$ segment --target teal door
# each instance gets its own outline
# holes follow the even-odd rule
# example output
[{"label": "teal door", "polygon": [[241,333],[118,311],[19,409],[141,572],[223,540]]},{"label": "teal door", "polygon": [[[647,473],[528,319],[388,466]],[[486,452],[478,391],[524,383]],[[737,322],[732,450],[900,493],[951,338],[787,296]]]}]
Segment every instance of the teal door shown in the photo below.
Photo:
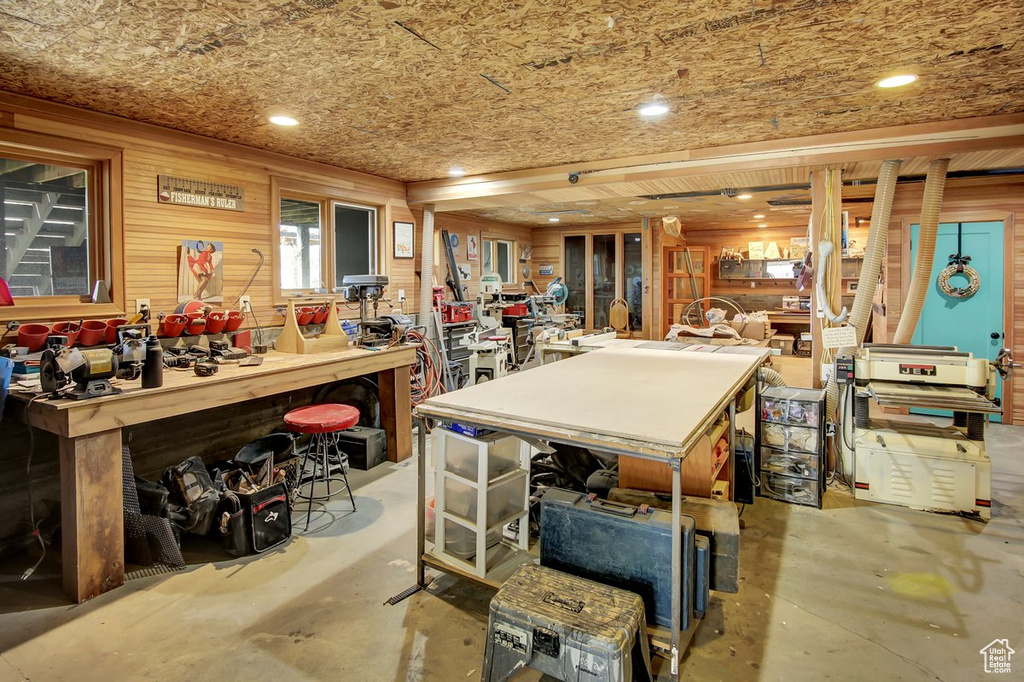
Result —
[{"label": "teal door", "polygon": [[[918,326],[913,337],[913,343],[923,345],[950,345],[992,361],[1002,347],[1004,327],[1003,310],[1003,276],[1004,226],[1002,222],[976,222],[972,223],[942,223],[939,227],[930,287]],[[957,298],[944,295],[937,283],[939,274],[949,263],[949,255],[958,253],[958,224],[960,236],[960,254],[972,257],[969,265],[979,271],[981,282],[978,292],[970,298]],[[914,261],[918,239],[919,225],[913,224],[911,235],[911,268]],[[950,284],[957,287],[966,287],[966,278],[958,275],[950,279]],[[950,412],[930,410],[912,410],[916,413],[952,416]],[[1000,381],[996,394],[1001,398],[1002,387]],[[992,415],[992,421],[1001,421],[1000,415]]]}]

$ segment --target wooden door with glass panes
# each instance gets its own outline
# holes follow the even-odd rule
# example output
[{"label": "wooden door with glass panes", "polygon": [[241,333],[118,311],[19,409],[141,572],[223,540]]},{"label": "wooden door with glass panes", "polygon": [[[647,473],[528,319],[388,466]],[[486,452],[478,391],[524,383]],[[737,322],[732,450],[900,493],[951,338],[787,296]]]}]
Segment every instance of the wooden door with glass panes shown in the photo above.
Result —
[{"label": "wooden door with glass panes", "polygon": [[[661,337],[665,336],[672,324],[680,322],[680,317],[689,304],[696,300],[710,296],[710,275],[709,248],[697,246],[672,246],[663,248],[662,259],[662,266]],[[701,307],[701,311],[690,314],[691,324],[703,327],[706,323],[702,314],[708,307],[706,301]]]}]

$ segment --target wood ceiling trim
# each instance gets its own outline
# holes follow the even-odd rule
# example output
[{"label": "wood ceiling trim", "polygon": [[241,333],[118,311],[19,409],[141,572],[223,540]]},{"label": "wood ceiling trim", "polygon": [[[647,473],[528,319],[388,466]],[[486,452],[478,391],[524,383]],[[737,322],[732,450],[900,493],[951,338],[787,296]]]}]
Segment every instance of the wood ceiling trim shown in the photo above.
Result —
[{"label": "wood ceiling trim", "polygon": [[[434,203],[438,212],[471,208],[467,200],[474,199],[472,208],[480,208],[480,199],[497,195],[557,189],[580,190],[598,185],[695,175],[877,160],[893,156],[925,156],[1024,146],[1024,114],[1009,114],[996,116],[866,130],[853,133],[826,134],[782,140],[680,151],[647,156],[641,156],[448,180],[409,183],[408,198],[412,204]],[[571,187],[567,175],[580,172],[579,182]]]}]

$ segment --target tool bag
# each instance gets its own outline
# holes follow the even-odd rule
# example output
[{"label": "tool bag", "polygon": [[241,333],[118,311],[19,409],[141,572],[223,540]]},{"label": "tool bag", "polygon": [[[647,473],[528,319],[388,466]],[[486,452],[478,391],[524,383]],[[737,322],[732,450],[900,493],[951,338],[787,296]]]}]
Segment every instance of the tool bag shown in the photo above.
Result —
[{"label": "tool bag", "polygon": [[291,509],[287,486],[281,482],[250,492],[224,491],[220,524],[220,531],[225,548],[232,556],[242,556],[254,553],[261,553],[287,541],[291,535]]},{"label": "tool bag", "polygon": [[180,523],[176,523],[182,530],[205,536],[211,529],[220,501],[220,491],[215,485],[201,458],[193,456],[176,465],[165,470],[161,481],[169,491],[172,502],[188,509],[188,518]]}]

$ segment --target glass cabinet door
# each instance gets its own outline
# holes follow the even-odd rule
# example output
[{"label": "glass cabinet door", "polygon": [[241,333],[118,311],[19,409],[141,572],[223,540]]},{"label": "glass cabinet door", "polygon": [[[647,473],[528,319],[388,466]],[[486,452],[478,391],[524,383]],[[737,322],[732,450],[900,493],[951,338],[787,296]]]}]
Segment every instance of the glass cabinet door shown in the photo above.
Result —
[{"label": "glass cabinet door", "polygon": [[642,332],[643,316],[643,301],[642,234],[638,233],[624,233],[622,265],[623,297],[627,302],[629,317],[629,329],[633,334]]},{"label": "glass cabinet door", "polygon": [[611,303],[616,297],[616,284],[617,280],[616,263],[616,234],[611,234],[593,236],[593,316],[592,326],[599,329],[609,325],[609,312]]},{"label": "glass cabinet door", "polygon": [[582,317],[586,316],[586,300],[587,296],[586,277],[586,237],[582,235],[564,237],[565,265],[565,283],[568,289],[568,298],[566,304],[566,311],[576,313]]}]

